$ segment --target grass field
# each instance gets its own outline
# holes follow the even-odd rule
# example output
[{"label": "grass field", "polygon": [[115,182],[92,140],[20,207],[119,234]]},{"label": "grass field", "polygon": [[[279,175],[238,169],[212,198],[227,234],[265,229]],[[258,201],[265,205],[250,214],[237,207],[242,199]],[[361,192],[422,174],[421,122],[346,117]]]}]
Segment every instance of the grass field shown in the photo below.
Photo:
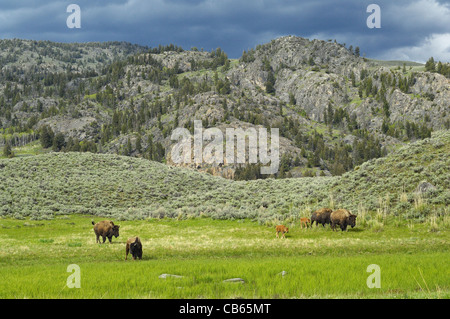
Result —
[{"label": "grass field", "polygon": [[[96,244],[91,220],[100,221],[100,217],[74,214],[58,216],[51,220],[37,220],[4,218],[0,219],[0,298],[450,298],[450,275],[448,267],[450,261],[448,220],[439,222],[439,228],[433,227],[433,221],[415,222],[393,217],[383,221],[382,229],[367,222],[345,232],[332,232],[328,226],[302,230],[296,222],[292,223],[286,239],[276,239],[274,228],[248,220],[213,220],[209,218],[175,219],[153,219],[115,222],[120,226],[120,236],[110,244]],[[143,260],[125,260],[125,244],[127,237],[139,235],[143,242]],[[366,282],[371,273],[366,270],[372,263],[380,266],[381,288],[368,288]],[[67,288],[67,279],[72,273],[66,270],[71,263],[80,266],[80,288]],[[236,277],[244,279],[244,283],[222,282]],[[158,278],[162,274],[175,274],[183,277]]]},{"label": "grass field", "polygon": [[[0,160],[0,298],[450,298],[449,246],[450,214],[450,171],[450,134],[448,130],[433,133],[432,138],[418,141],[404,146],[384,158],[368,161],[342,176],[312,178],[270,179],[250,181],[232,181],[187,169],[171,167],[142,159],[103,154],[77,153],[51,153]],[[298,224],[298,217],[310,216],[312,210],[325,207],[349,209],[357,215],[357,227],[346,232],[332,232],[329,227],[301,230]],[[121,226],[120,237],[104,245],[96,244],[91,220],[111,219]],[[125,242],[129,236],[141,236],[144,247],[144,257],[142,261],[125,260]],[[381,288],[369,288],[367,267],[373,264],[380,266]],[[70,273],[66,270],[72,264],[79,265],[81,289],[66,286]],[[291,228],[286,239],[275,239],[274,225],[282,222]],[[222,282],[231,278],[242,278],[244,283]],[[158,278],[163,274],[174,274],[182,277]],[[418,191],[420,185],[428,186],[428,190]],[[23,149],[23,155],[34,150]]]}]

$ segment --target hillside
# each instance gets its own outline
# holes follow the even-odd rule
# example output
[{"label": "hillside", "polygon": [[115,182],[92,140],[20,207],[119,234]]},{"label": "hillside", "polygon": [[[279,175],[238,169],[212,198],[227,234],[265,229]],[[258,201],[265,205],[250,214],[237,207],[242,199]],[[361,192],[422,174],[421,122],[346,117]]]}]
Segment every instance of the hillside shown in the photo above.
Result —
[{"label": "hillside", "polygon": [[137,219],[170,217],[183,219],[195,216],[207,216],[217,219],[250,218],[263,222],[278,219],[294,218],[300,214],[308,216],[313,209],[324,206],[345,207],[356,213],[381,210],[386,214],[402,215],[408,218],[425,216],[431,213],[444,214],[450,203],[450,157],[450,130],[437,132],[430,138],[406,145],[384,158],[372,160],[358,167],[353,171],[337,177],[270,179],[250,181],[234,181],[201,173],[188,168],[173,168],[163,164],[143,159],[107,154],[77,153],[51,153],[27,157],[0,160],[0,216],[11,216],[16,218],[51,219],[58,215],[80,213],[104,216],[120,219]]},{"label": "hillside", "polygon": [[[77,44],[63,44],[44,41],[0,40],[0,148],[9,143],[20,156],[20,147],[33,147],[34,154],[51,150],[66,152],[72,151],[114,154],[148,159],[174,165],[170,155],[174,142],[170,138],[174,128],[183,127],[193,132],[193,120],[202,120],[203,128],[216,127],[223,131],[227,128],[269,127],[280,128],[281,168],[275,177],[339,176],[372,159],[379,158],[410,142],[429,137],[431,132],[450,128],[450,86],[448,78],[436,72],[425,72],[420,65],[391,61],[375,61],[362,58],[352,49],[331,41],[311,40],[290,36],[276,39],[243,53],[239,60],[232,60],[219,48],[210,52],[183,49],[174,45],[147,48],[120,42]],[[235,180],[247,180],[256,178],[254,167],[246,165],[186,165],[190,168]],[[43,143],[41,139],[49,127],[51,137]],[[38,140],[42,143],[41,149],[34,149]]]},{"label": "hillside", "polygon": [[15,39],[5,39],[0,41],[0,64],[4,73],[9,72],[11,77],[9,80],[13,80],[15,73],[23,73],[22,78],[25,78],[32,73],[43,76],[50,73],[56,74],[66,72],[82,73],[87,72],[100,72],[102,68],[115,61],[124,59],[130,55],[136,54],[147,51],[148,47],[145,47],[124,42],[106,42],[102,43],[98,42],[82,43],[60,43],[48,41],[39,41]]}]

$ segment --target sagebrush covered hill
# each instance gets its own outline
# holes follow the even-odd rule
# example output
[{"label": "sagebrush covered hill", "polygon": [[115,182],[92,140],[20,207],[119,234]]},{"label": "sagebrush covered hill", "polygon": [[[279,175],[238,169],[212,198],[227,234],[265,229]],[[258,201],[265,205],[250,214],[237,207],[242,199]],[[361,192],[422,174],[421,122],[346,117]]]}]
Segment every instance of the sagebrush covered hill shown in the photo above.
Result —
[{"label": "sagebrush covered hill", "polygon": [[356,213],[361,210],[376,211],[381,208],[385,214],[402,215],[406,218],[423,217],[431,213],[444,213],[450,203],[450,130],[435,132],[432,137],[409,144],[383,158],[371,160],[341,176],[281,179],[272,178],[250,181],[234,181],[202,173],[192,169],[172,167],[156,162],[143,159],[116,155],[69,152],[65,153],[51,153],[27,157],[0,160],[0,215],[18,218],[47,219],[59,215],[78,213],[106,216],[121,219],[141,219],[157,217],[187,218],[197,216],[207,216],[220,219],[249,218],[263,222],[309,216],[312,210],[324,206],[345,207]]}]

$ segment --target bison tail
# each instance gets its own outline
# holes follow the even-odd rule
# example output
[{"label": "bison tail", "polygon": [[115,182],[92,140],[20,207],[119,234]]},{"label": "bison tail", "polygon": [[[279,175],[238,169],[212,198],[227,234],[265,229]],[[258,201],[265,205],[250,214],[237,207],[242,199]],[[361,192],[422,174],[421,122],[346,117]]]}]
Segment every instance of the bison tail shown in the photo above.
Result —
[{"label": "bison tail", "polygon": [[92,225],[95,225],[95,223],[96,222],[92,221]]}]

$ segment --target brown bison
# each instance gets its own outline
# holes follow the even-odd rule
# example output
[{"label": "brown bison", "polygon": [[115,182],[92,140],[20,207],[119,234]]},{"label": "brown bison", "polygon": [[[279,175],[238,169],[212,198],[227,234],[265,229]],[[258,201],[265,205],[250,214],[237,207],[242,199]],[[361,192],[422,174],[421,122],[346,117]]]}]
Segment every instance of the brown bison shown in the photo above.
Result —
[{"label": "brown bison", "polygon": [[318,224],[322,224],[324,228],[325,226],[325,224],[329,224],[331,223],[330,216],[332,212],[333,211],[329,208],[323,208],[313,212],[311,216],[311,227],[316,221],[316,227]]},{"label": "brown bison", "polygon": [[128,239],[126,245],[126,256],[125,260],[127,260],[127,257],[130,251],[134,261],[137,258],[142,259],[142,244],[139,237],[132,237]]},{"label": "brown bison", "polygon": [[330,217],[331,221],[331,227],[334,232],[336,225],[340,225],[340,227],[342,231],[347,230],[347,226],[349,225],[353,228],[356,224],[356,218],[357,216],[352,214],[347,210],[343,209],[339,209],[331,213]]},{"label": "brown bison", "polygon": [[110,244],[113,236],[117,238],[119,235],[119,225],[114,225],[113,221],[104,220],[106,221],[101,221],[95,224],[94,220],[92,223],[94,226],[94,231],[96,235],[96,242],[98,243],[100,242],[99,237],[102,236],[103,240],[103,244],[108,237]]},{"label": "brown bison", "polygon": [[300,224],[302,229],[304,224],[307,229],[308,227],[308,223],[309,223],[312,221],[308,218],[303,217],[301,218],[300,219]]},{"label": "brown bison", "polygon": [[287,227],[283,225],[277,225],[276,228],[276,237],[279,238],[279,234],[281,231],[282,235],[282,238],[285,238],[285,234],[289,232],[289,231],[288,227]]}]

